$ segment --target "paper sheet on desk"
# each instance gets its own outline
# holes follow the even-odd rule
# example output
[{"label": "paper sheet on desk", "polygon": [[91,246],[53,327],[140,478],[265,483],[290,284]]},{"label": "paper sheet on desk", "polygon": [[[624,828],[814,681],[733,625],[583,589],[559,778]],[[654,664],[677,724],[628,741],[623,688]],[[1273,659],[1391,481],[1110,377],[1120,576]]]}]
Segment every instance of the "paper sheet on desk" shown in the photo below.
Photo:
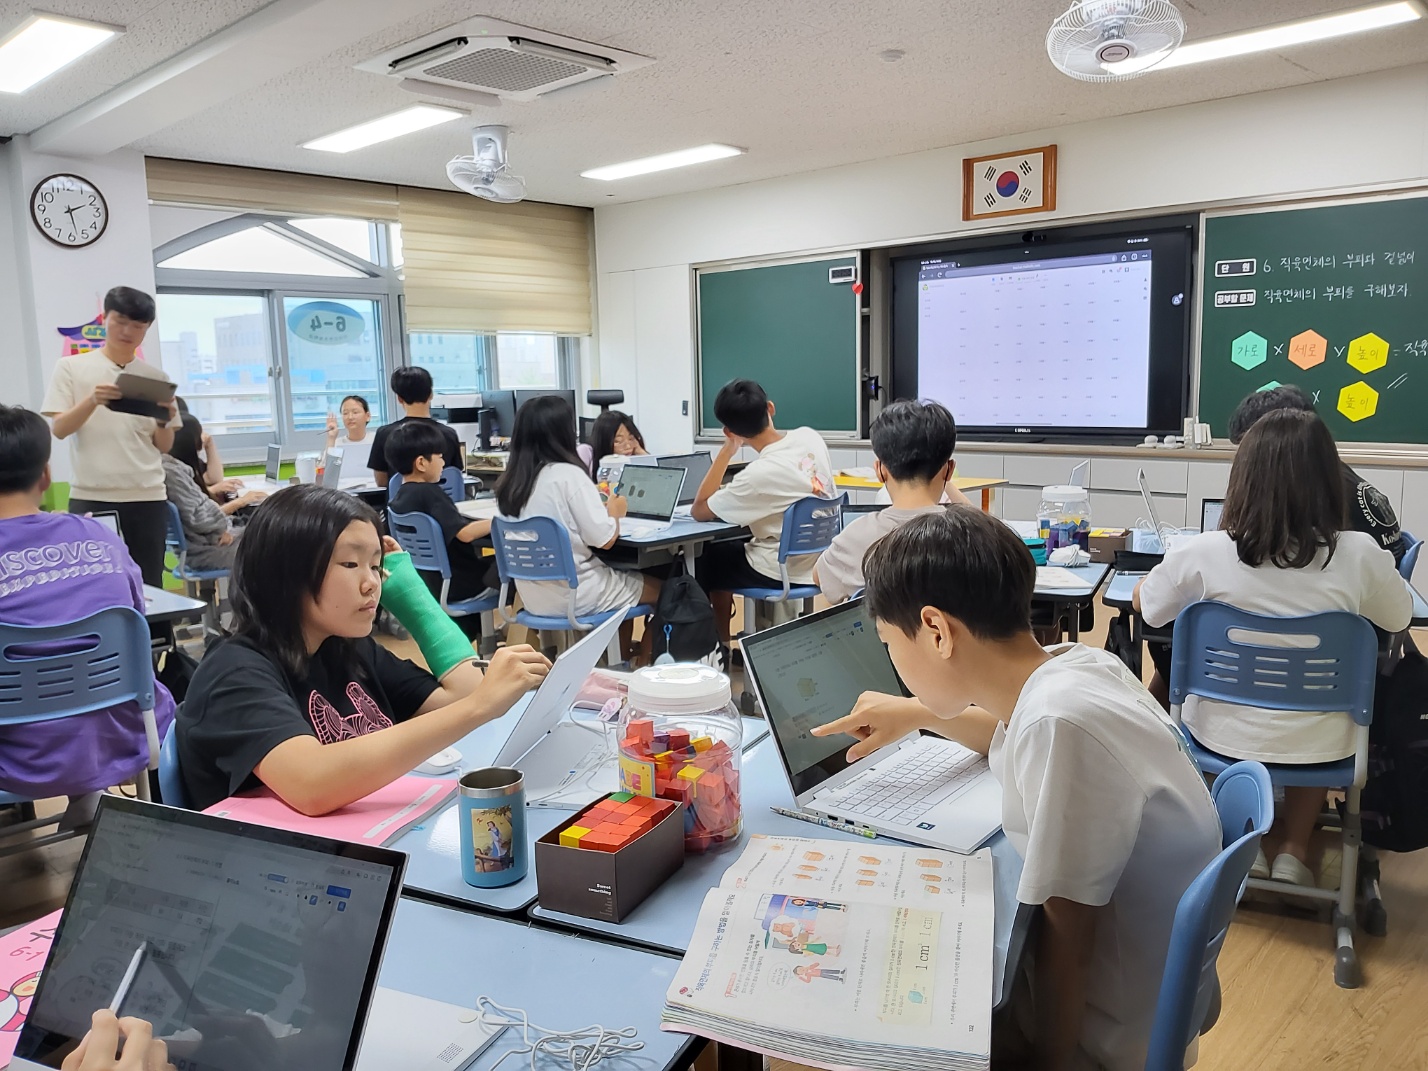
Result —
[{"label": "paper sheet on desk", "polygon": [[873,481],[877,480],[875,469],[871,466],[859,466],[861,467],[842,468],[838,470],[838,474],[847,477]]},{"label": "paper sheet on desk", "polygon": [[1065,568],[1053,566],[1037,566],[1035,586],[1037,590],[1058,590],[1082,588],[1087,586],[1084,578]]}]

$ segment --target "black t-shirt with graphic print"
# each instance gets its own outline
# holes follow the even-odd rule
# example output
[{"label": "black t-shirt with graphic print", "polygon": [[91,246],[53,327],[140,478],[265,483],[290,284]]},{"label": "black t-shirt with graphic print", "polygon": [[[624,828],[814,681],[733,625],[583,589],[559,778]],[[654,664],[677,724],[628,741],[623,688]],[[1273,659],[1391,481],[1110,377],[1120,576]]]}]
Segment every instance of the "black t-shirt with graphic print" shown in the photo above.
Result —
[{"label": "black t-shirt with graphic print", "polygon": [[[242,637],[229,638],[210,649],[198,667],[177,718],[177,740],[181,771],[191,807],[202,810],[235,794],[259,786],[253,769],[279,744],[296,736],[313,736],[325,744],[361,736],[411,718],[439,685],[431,674],[407,660],[400,659],[368,637],[353,641],[330,639],[312,656],[304,679],[294,683],[275,658]],[[355,657],[353,672],[342,657],[343,643],[350,643]]]},{"label": "black t-shirt with graphic print", "polygon": [[1381,548],[1391,551],[1396,563],[1401,561],[1406,549],[1397,516],[1387,496],[1365,480],[1345,463],[1341,464],[1347,507],[1349,528],[1371,535]]}]

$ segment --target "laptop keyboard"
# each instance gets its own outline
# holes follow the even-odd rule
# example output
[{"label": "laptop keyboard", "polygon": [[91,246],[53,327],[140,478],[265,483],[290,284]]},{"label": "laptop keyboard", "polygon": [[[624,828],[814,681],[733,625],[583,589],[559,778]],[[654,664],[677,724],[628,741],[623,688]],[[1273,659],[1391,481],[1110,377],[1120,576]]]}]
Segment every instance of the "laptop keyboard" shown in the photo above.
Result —
[{"label": "laptop keyboard", "polygon": [[958,795],[985,770],[985,759],[960,747],[923,743],[913,754],[885,770],[871,771],[828,801],[825,806],[836,804],[841,809],[888,824],[903,826],[913,826],[932,808]]},{"label": "laptop keyboard", "polygon": [[668,529],[670,525],[665,523],[626,518],[620,518],[619,523],[620,534],[628,538],[644,538]]}]

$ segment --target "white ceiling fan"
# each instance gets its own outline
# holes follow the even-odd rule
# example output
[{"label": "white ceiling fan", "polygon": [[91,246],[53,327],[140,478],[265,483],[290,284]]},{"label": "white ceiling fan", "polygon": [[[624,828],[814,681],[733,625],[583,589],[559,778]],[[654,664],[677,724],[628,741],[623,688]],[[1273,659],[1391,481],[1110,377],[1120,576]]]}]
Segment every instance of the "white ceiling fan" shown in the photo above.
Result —
[{"label": "white ceiling fan", "polygon": [[449,179],[460,189],[473,195],[498,203],[512,203],[521,201],[525,195],[525,184],[523,179],[511,172],[507,160],[508,127],[500,124],[475,127],[472,132],[473,150],[471,156],[459,156],[449,161],[446,168]]},{"label": "white ceiling fan", "polygon": [[1051,26],[1046,39],[1048,56],[1057,68],[1074,79],[1090,82],[1121,81],[1144,73],[1169,56],[1181,43],[1185,30],[1183,18],[1171,0],[1076,0]]}]

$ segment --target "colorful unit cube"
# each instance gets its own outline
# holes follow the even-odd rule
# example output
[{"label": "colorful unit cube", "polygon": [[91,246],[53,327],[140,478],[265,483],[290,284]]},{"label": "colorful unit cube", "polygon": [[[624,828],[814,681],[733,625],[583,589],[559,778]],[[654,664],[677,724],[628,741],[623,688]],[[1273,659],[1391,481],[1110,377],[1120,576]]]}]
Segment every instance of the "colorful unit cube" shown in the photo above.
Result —
[{"label": "colorful unit cube", "polygon": [[562,847],[609,852],[617,852],[635,839],[653,829],[675,806],[674,802],[621,792],[613,794],[589,807],[559,833],[559,842]]},{"label": "colorful unit cube", "polygon": [[[636,788],[659,799],[677,802],[685,807],[686,850],[700,852],[737,837],[741,828],[741,807],[739,791],[738,757],[727,743],[710,736],[698,736],[677,727],[654,729],[649,719],[630,720],[621,743],[622,756],[628,760],[624,788]],[[646,776],[635,776],[634,768],[653,772],[652,784]]]}]

